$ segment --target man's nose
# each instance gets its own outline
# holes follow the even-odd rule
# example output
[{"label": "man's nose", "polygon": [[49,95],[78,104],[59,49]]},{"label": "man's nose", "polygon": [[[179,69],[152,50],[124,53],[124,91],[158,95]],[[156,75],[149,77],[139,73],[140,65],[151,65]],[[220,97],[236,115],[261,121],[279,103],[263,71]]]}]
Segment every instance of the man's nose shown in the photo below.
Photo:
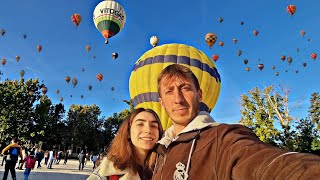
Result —
[{"label": "man's nose", "polygon": [[174,90],[174,101],[176,104],[180,104],[184,101],[184,97],[181,91],[179,90]]}]

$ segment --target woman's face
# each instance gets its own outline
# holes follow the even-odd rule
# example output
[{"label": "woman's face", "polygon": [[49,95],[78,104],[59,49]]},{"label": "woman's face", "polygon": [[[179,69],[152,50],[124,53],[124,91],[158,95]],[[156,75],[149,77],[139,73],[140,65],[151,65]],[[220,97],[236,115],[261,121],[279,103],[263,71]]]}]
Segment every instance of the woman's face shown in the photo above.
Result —
[{"label": "woman's face", "polygon": [[130,135],[132,143],[135,146],[137,150],[142,151],[146,151],[144,152],[151,150],[155,145],[159,138],[159,125],[156,119],[153,114],[145,111],[143,111],[136,115],[132,121],[130,131]]}]

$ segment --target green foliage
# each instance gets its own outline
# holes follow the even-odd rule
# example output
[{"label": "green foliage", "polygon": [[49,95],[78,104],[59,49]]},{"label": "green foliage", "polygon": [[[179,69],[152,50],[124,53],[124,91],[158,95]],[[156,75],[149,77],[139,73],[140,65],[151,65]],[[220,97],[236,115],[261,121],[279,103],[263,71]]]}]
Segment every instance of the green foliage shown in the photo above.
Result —
[{"label": "green foliage", "polygon": [[317,124],[317,129],[320,129],[320,97],[319,93],[314,93],[311,95],[310,102],[311,104],[309,108],[309,115],[312,121],[312,122]]}]

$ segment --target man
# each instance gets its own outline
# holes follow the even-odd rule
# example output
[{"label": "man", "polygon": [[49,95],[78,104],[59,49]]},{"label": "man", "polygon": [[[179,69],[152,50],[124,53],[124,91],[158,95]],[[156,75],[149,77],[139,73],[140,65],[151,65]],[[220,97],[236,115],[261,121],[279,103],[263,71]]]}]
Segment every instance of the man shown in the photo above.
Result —
[{"label": "man", "polygon": [[6,180],[8,175],[9,169],[11,173],[11,175],[13,180],[16,180],[16,174],[15,167],[18,160],[18,156],[20,156],[21,160],[23,159],[22,150],[20,146],[18,144],[18,138],[13,138],[11,144],[10,144],[5,148],[2,150],[2,154],[5,155],[7,155],[5,167],[5,171],[4,173],[3,180]]},{"label": "man", "polygon": [[83,170],[86,157],[86,155],[84,151],[82,150],[81,149],[81,153],[78,154],[79,162],[79,171],[82,170]]},{"label": "man", "polygon": [[165,68],[159,76],[158,83],[159,101],[173,122],[173,124],[165,133],[163,137],[158,143],[157,151],[159,155],[154,171],[153,179],[169,179],[182,180],[189,179],[193,180],[198,179],[260,179],[316,179],[320,177],[320,157],[310,154],[289,152],[263,143],[256,136],[252,131],[241,125],[231,125],[215,123],[208,113],[203,111],[199,111],[199,104],[202,99],[202,93],[197,79],[190,69],[182,65],[174,64]]}]

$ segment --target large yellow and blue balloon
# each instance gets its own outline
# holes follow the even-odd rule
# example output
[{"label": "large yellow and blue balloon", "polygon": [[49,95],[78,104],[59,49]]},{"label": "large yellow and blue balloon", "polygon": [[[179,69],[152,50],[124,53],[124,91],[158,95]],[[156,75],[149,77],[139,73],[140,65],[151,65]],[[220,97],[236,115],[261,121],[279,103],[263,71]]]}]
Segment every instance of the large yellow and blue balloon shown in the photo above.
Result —
[{"label": "large yellow and blue balloon", "polygon": [[172,123],[167,114],[158,101],[157,79],[162,70],[169,65],[174,63],[181,64],[190,68],[196,76],[200,84],[200,88],[202,89],[202,101],[200,105],[200,109],[209,112],[213,109],[217,101],[220,92],[221,82],[220,75],[213,61],[203,52],[191,46],[180,44],[167,44],[155,47],[142,55],[135,64],[130,76],[129,84],[130,94],[130,98],[135,108],[143,107],[153,109],[159,116],[164,129],[166,129],[170,127]]},{"label": "large yellow and blue balloon", "polygon": [[126,15],[124,10],[121,5],[113,0],[107,0],[100,2],[95,8],[93,14],[93,20],[96,27],[101,33],[104,37],[105,39],[105,43],[108,44],[108,38],[110,38],[114,36],[121,31],[124,26],[126,22]]}]

